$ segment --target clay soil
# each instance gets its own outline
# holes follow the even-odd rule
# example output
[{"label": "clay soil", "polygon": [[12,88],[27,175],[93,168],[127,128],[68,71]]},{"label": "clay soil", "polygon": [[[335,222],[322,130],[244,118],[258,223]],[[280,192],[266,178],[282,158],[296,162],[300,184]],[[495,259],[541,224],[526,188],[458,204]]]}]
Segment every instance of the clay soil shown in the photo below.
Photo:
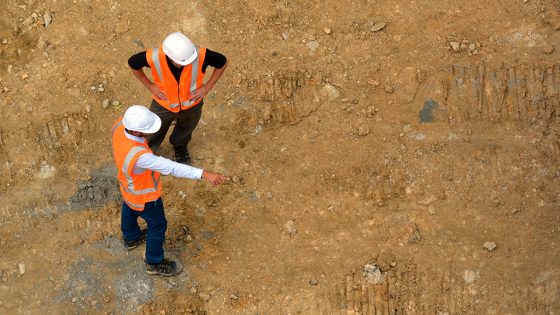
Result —
[{"label": "clay soil", "polygon": [[[560,314],[560,4],[554,0],[438,0],[216,1],[1,0],[0,10],[0,314]],[[145,274],[142,260],[143,246],[127,253],[121,244],[120,205],[110,144],[111,126],[130,104],[149,105],[149,92],[134,78],[126,63],[130,55],[159,45],[165,36],[173,31],[183,31],[196,43],[227,55],[230,65],[213,91],[206,96],[202,118],[190,146],[194,166],[226,173],[232,180],[216,188],[202,181],[164,177],[164,200],[168,222],[166,254],[182,261],[186,269],[178,277],[164,278]],[[166,141],[160,155],[173,158],[172,146]]]}]

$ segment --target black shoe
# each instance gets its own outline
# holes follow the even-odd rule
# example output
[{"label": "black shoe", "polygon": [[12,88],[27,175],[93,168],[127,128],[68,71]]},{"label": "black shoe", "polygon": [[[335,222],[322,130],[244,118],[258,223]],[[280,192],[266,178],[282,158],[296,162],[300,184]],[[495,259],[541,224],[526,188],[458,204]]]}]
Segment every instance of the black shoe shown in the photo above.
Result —
[{"label": "black shoe", "polygon": [[136,240],[128,240],[128,241],[123,239],[123,243],[126,250],[129,251],[137,247],[144,242],[145,242],[147,234],[147,230],[146,229],[142,229],[140,238]]},{"label": "black shoe", "polygon": [[182,146],[176,146],[174,147],[175,153],[176,162],[184,164],[186,164],[190,163],[191,159],[191,158],[186,145]]},{"label": "black shoe", "polygon": [[162,262],[156,265],[145,263],[147,273],[153,275],[172,276],[179,274],[182,270],[182,264],[178,262],[165,257]]}]

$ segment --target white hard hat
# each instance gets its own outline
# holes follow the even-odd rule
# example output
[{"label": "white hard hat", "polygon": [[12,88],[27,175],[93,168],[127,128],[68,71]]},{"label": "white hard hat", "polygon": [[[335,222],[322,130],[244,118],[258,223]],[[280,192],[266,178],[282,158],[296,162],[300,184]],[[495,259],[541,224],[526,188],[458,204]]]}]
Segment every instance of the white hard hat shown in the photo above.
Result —
[{"label": "white hard hat", "polygon": [[129,108],[126,111],[123,118],[123,124],[126,129],[139,132],[151,134],[156,132],[160,129],[161,125],[161,119],[155,114],[145,107],[140,105],[134,105]]},{"label": "white hard hat", "polygon": [[169,35],[164,39],[163,44],[163,52],[173,61],[183,66],[187,65],[193,62],[197,57],[197,52],[192,42],[183,34],[179,32],[176,32]]}]

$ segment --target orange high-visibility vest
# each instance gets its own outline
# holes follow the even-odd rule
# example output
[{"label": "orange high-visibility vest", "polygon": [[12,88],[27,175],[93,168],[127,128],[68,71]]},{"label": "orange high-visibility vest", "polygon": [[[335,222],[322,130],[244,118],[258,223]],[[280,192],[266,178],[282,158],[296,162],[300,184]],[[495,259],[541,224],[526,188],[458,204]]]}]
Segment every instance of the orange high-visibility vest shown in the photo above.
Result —
[{"label": "orange high-visibility vest", "polygon": [[146,53],[147,61],[151,68],[153,80],[156,85],[166,93],[168,100],[161,99],[154,95],[151,96],[156,102],[171,112],[178,112],[182,110],[188,109],[200,103],[201,100],[194,102],[189,101],[191,94],[202,86],[204,75],[202,69],[205,58],[206,48],[195,46],[198,56],[191,64],[184,66],[178,84],[169,67],[166,56],[163,51],[162,45],[158,48],[148,49]]},{"label": "orange high-visibility vest", "polygon": [[133,170],[137,160],[143,154],[152,152],[147,143],[140,143],[129,138],[125,135],[125,131],[121,117],[114,125],[112,129],[113,131],[112,143],[113,149],[113,156],[118,170],[117,177],[121,194],[124,200],[129,207],[138,211],[143,211],[145,203],[157,200],[161,196],[162,190],[162,185],[160,179],[160,173],[147,169],[138,174],[134,174]]}]

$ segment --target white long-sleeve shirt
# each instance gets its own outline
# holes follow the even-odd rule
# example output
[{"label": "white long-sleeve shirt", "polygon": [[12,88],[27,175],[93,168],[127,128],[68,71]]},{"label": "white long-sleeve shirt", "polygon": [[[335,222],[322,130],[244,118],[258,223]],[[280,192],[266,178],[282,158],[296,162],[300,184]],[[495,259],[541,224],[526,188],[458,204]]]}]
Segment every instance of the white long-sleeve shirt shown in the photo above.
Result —
[{"label": "white long-sleeve shirt", "polygon": [[[133,170],[133,174],[138,174],[143,172],[147,169],[158,172],[164,175],[168,175],[170,174],[176,177],[195,179],[201,179],[203,171],[202,169],[197,168],[170,160],[160,156],[157,156],[152,153],[145,153],[138,158]],[[130,139],[140,143],[145,143],[146,139],[131,135],[125,131],[125,135]]]}]

